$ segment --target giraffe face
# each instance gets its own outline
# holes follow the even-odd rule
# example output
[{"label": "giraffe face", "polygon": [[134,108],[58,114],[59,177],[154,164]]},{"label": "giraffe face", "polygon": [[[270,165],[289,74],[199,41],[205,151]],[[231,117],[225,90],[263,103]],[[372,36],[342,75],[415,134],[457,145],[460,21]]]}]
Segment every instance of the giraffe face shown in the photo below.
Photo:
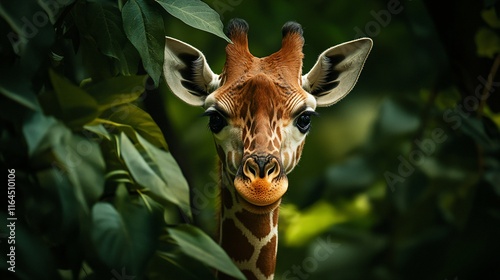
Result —
[{"label": "giraffe face", "polygon": [[316,100],[301,88],[297,83],[291,84],[274,76],[274,72],[268,73],[262,70],[264,64],[259,64],[260,71],[255,73],[249,71],[247,77],[242,77],[241,83],[234,85],[223,86],[206,98],[205,105],[205,113],[209,118],[209,127],[214,135],[217,151],[225,171],[234,177],[234,185],[238,193],[245,201],[257,206],[267,206],[278,202],[287,189],[288,181],[286,176],[295,166],[300,158],[306,135],[311,127],[311,116],[315,114]]},{"label": "giraffe face", "polygon": [[260,58],[255,57],[249,52],[247,39],[248,25],[244,20],[232,20],[227,27],[226,33],[233,43],[226,46],[226,63],[221,74],[217,75],[212,72],[203,54],[195,48],[181,41],[166,37],[164,72],[166,80],[173,93],[190,105],[200,106],[205,109],[205,114],[209,119],[209,126],[214,136],[217,151],[223,166],[223,173],[233,179],[236,192],[242,204],[254,209],[273,209],[279,205],[281,198],[288,188],[287,174],[294,168],[300,158],[306,135],[311,127],[311,118],[317,106],[329,106],[339,101],[350,91],[356,82],[372,45],[371,39],[364,38],[345,43],[328,49],[321,54],[312,69],[306,74],[302,76],[303,43],[302,28],[298,23],[290,22],[284,25],[282,31],[282,48],[268,57]]}]

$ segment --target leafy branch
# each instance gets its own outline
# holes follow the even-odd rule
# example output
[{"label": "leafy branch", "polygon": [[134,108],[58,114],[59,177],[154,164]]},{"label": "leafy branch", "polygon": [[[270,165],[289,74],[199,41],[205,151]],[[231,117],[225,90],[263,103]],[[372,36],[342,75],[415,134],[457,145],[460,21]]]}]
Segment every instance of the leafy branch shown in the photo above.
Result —
[{"label": "leafy branch", "polygon": [[[28,1],[20,6],[7,1],[0,4],[0,25],[8,34],[1,39],[0,56],[3,60],[0,66],[0,105],[1,165],[16,169],[19,179],[19,221],[17,251],[19,279],[76,279],[82,278],[109,279],[123,271],[139,279],[152,279],[172,273],[177,265],[185,268],[189,276],[200,279],[213,278],[212,268],[241,279],[245,279],[225,253],[210,237],[191,224],[192,218],[188,184],[175,160],[169,152],[167,142],[159,127],[142,107],[148,75],[158,87],[162,73],[166,26],[173,16],[190,25],[226,39],[217,13],[202,1],[154,1],[138,0],[118,1],[77,0],[66,4],[43,5],[36,1]],[[200,272],[187,269],[192,264],[206,269]],[[1,210],[0,217],[7,214]]]}]

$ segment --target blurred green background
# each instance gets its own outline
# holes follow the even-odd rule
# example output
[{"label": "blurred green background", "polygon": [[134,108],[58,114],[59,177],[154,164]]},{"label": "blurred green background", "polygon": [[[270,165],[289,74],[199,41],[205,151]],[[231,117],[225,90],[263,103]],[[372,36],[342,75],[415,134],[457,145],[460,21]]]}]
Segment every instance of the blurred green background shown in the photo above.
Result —
[{"label": "blurred green background", "polygon": [[[499,104],[498,83],[491,87],[488,101],[482,101],[475,92],[491,74],[493,81],[500,81],[494,65],[498,63],[498,33],[497,1],[416,1],[406,0],[360,1],[257,1],[242,0],[238,1],[205,1],[220,13],[224,23],[235,17],[243,18],[250,24],[249,47],[254,56],[267,56],[280,48],[282,24],[290,20],[298,21],[304,27],[304,73],[310,69],[321,52],[334,45],[366,35],[373,39],[374,46],[356,87],[342,102],[319,110],[320,116],[314,119],[301,161],[289,176],[290,185],[281,208],[277,279],[479,279],[487,275],[499,276],[500,225]],[[215,234],[214,187],[217,181],[216,156],[212,138],[200,108],[191,108],[163,89],[168,121],[167,140],[191,186],[195,219],[199,226],[209,233]],[[214,72],[220,73],[225,57],[225,40],[172,21],[167,34],[184,41],[203,51]],[[329,242],[332,250],[324,249],[322,241]]]},{"label": "blurred green background", "polygon": [[[371,37],[375,44],[355,88],[343,101],[328,108],[319,108],[308,136],[301,161],[289,176],[289,187],[280,210],[279,243],[276,279],[500,279],[500,74],[500,0],[422,1],[418,0],[324,1],[204,0],[226,23],[237,16],[249,22],[249,47],[254,56],[266,56],[281,48],[281,26],[292,19],[304,26],[304,73],[312,67],[320,53],[332,46],[363,36]],[[199,1],[93,0],[50,1],[0,2],[0,37],[0,167],[16,169],[17,275],[8,271],[7,254],[0,255],[0,279],[115,279],[120,271],[138,279],[213,279],[214,268],[238,275],[235,267],[208,235],[215,237],[217,222],[217,159],[213,141],[201,108],[189,107],[174,96],[160,77],[164,35],[175,37],[203,51],[213,70],[219,73],[224,65],[226,40],[184,24],[167,7],[199,5]],[[0,247],[6,253],[8,230],[2,227]],[[184,181],[171,154],[178,163],[188,183]],[[3,207],[0,217],[6,219],[8,211]]]}]

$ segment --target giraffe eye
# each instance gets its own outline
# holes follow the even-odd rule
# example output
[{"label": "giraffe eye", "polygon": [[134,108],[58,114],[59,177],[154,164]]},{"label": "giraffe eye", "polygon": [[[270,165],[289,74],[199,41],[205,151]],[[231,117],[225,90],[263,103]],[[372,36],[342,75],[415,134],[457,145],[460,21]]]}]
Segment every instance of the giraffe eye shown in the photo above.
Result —
[{"label": "giraffe eye", "polygon": [[310,130],[311,126],[311,115],[316,114],[318,114],[316,112],[312,111],[306,111],[297,117],[296,122],[296,126],[299,130],[301,133],[306,133]]},{"label": "giraffe eye", "polygon": [[215,111],[211,111],[206,113],[210,117],[208,126],[213,133],[217,133],[221,131],[227,124],[227,122],[226,120],[219,112]]}]

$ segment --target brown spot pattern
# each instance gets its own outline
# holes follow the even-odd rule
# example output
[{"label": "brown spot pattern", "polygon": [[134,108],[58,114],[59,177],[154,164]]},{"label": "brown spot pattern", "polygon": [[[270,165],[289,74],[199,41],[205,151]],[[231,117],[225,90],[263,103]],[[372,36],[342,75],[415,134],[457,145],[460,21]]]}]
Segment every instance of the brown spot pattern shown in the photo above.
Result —
[{"label": "brown spot pattern", "polygon": [[[304,41],[300,32],[289,32],[283,33],[282,47],[279,51],[267,57],[260,59],[255,57],[249,52],[247,35],[248,25],[241,23],[232,25],[230,37],[234,44],[229,44],[226,48],[226,62],[221,76],[223,86],[218,89],[215,96],[218,102],[228,112],[231,124],[242,129],[243,159],[251,153],[270,153],[280,158],[282,135],[281,128],[291,121],[290,116],[292,108],[294,108],[308,96],[301,88],[300,83],[303,56],[302,51]],[[226,218],[222,223],[222,246],[228,254],[236,261],[248,261],[256,249],[236,226],[234,221],[230,218]],[[273,213],[261,214],[254,214],[245,210],[235,213],[237,219],[257,238],[261,239],[267,236],[278,223],[278,208]],[[273,236],[271,240],[264,246],[259,254],[256,265],[267,278],[274,273],[276,253],[277,236]],[[221,194],[223,208],[230,209],[239,203],[239,196],[233,197],[229,189],[222,187]],[[302,148],[301,144],[296,155],[287,151],[283,154],[287,160],[298,160]],[[217,145],[217,153],[225,166],[229,163],[221,146]],[[250,270],[243,270],[244,275],[249,279],[258,279]],[[231,155],[227,150],[230,159]],[[223,168],[223,172],[228,170]]]},{"label": "brown spot pattern", "polygon": [[261,252],[257,260],[256,266],[257,264],[257,266],[263,274],[267,277],[271,276],[274,272],[276,263],[275,262],[275,255],[277,242],[277,238],[275,235],[267,244],[262,247]]},{"label": "brown spot pattern", "polygon": [[229,219],[223,221],[222,228],[223,239],[221,244],[224,249],[231,258],[236,261],[245,261],[250,259],[254,251],[254,247],[243,234],[236,226],[233,220]]},{"label": "brown spot pattern", "polygon": [[273,221],[273,225],[275,228],[278,224],[279,216],[279,208],[276,208],[274,212],[273,211],[273,215],[272,219]]},{"label": "brown spot pattern", "polygon": [[236,213],[236,218],[243,223],[246,228],[250,230],[255,237],[259,238],[263,238],[268,235],[271,230],[269,214],[255,214],[248,211],[244,209],[243,211]]}]

